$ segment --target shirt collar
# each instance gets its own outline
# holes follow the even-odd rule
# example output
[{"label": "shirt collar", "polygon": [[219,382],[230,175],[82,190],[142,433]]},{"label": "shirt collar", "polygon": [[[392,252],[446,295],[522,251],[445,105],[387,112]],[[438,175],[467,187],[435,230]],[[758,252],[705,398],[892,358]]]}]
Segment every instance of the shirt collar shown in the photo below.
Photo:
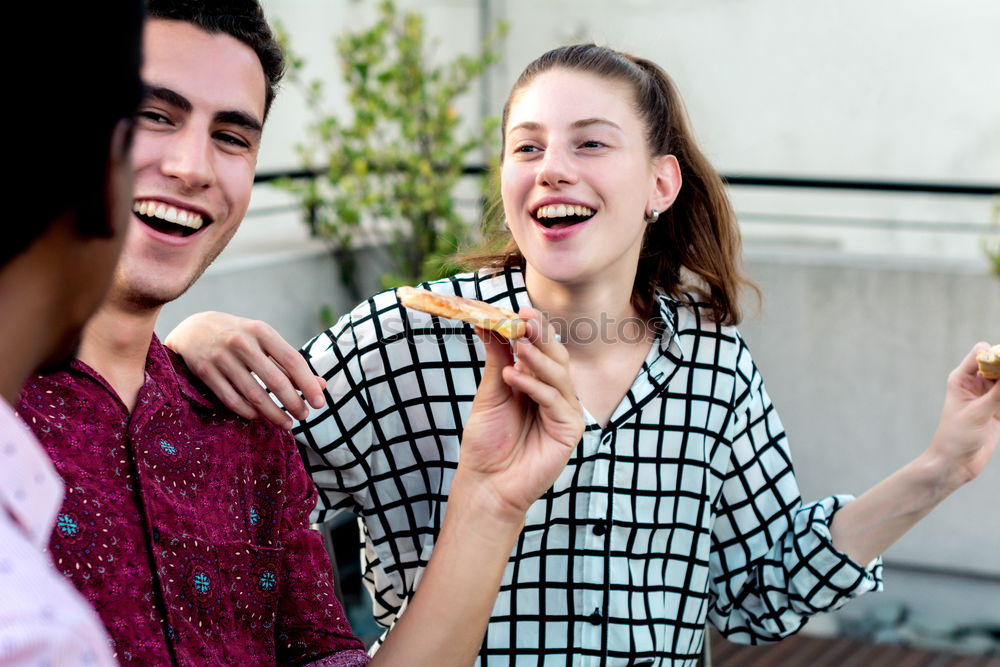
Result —
[{"label": "shirt collar", "polygon": [[[160,392],[167,401],[179,401],[183,399],[207,408],[217,410],[221,408],[222,404],[214,400],[214,396],[196,380],[184,363],[182,358],[164,345],[154,332],[151,338],[147,354],[145,369],[145,379],[146,385],[142,391]],[[114,389],[98,372],[79,359],[71,361],[72,370],[86,375],[107,388],[114,395]]]},{"label": "shirt collar", "polygon": [[151,340],[147,361],[147,373],[159,383],[164,391],[178,397],[182,397],[205,408],[218,409],[221,405],[211,398],[211,394],[197,381],[184,362],[182,358],[164,345],[154,333]]},{"label": "shirt collar", "polygon": [[10,515],[19,525],[27,537],[40,549],[47,545],[50,532],[63,496],[63,485],[46,454],[27,427],[4,400],[0,398],[0,512]]},{"label": "shirt collar", "polygon": [[680,301],[664,292],[661,288],[657,288],[655,296],[658,304],[658,316],[664,327],[660,339],[661,352],[666,353],[671,352],[682,359],[686,358],[690,352],[687,348],[687,342],[678,334],[680,323],[680,310],[683,306]]}]

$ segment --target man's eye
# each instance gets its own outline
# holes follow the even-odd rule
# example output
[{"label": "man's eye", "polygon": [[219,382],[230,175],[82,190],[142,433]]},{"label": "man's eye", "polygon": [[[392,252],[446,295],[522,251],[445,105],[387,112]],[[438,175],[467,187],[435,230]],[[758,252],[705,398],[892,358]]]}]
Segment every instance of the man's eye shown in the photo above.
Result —
[{"label": "man's eye", "polygon": [[527,153],[539,151],[540,150],[537,146],[529,145],[523,145],[515,148],[515,152]]},{"label": "man's eye", "polygon": [[249,143],[232,134],[224,133],[219,133],[215,135],[218,140],[236,147],[245,148],[249,148]]},{"label": "man's eye", "polygon": [[137,115],[140,120],[148,121],[154,123],[168,123],[169,119],[161,113],[150,110],[140,110]]},{"label": "man's eye", "polygon": [[603,142],[596,140],[590,140],[583,142],[582,147],[587,148],[601,148],[605,146]]}]

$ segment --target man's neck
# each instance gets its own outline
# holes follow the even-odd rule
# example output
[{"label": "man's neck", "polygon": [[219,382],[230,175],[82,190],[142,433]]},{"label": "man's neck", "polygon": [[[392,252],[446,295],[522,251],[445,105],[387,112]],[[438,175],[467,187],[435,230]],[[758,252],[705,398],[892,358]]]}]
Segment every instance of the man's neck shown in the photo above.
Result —
[{"label": "man's neck", "polygon": [[135,406],[138,394],[145,381],[145,367],[151,339],[160,308],[138,310],[119,307],[111,298],[97,312],[85,328],[78,355],[79,359],[95,370],[111,385],[130,412]]}]

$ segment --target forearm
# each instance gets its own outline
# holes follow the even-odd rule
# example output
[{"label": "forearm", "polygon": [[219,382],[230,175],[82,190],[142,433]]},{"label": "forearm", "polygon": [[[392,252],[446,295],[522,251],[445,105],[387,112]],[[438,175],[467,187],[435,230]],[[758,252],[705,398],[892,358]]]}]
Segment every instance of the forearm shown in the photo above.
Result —
[{"label": "forearm", "polygon": [[452,487],[444,522],[434,548],[433,555],[415,594],[373,659],[371,665],[460,666],[472,664],[479,650],[510,552],[522,527],[523,516],[496,513],[494,500],[478,484],[465,484],[459,473]]},{"label": "forearm", "polygon": [[925,453],[873,487],[835,514],[830,528],[834,545],[857,563],[864,565],[882,553],[943,500],[966,481],[960,469],[938,457]]}]

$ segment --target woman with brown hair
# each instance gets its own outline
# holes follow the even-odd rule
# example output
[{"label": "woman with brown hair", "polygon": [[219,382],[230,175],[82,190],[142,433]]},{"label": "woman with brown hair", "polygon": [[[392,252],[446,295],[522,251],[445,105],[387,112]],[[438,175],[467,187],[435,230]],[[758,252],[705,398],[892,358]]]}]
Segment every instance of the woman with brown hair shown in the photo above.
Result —
[{"label": "woman with brown hair", "polygon": [[[924,454],[860,497],[837,496],[806,504],[800,499],[783,428],[740,333],[739,291],[749,284],[739,270],[739,232],[722,182],[693,142],[676,89],[662,69],[646,60],[590,44],[551,50],[529,65],[515,84],[504,110],[500,181],[506,226],[497,233],[502,250],[470,254],[477,270],[428,284],[431,290],[483,300],[515,311],[529,305],[546,315],[562,339],[587,428],[568,465],[549,491],[531,505],[508,562],[480,654],[480,664],[694,664],[702,648],[706,621],[734,640],[754,644],[794,633],[811,615],[881,586],[879,554],[956,487],[979,475],[1000,439],[1000,386],[976,375],[973,351],[951,375],[939,429]],[[482,346],[468,325],[405,310],[390,290],[373,296],[303,348],[308,366],[266,325],[214,313],[183,323],[168,341],[230,406],[242,414],[287,421],[250,376],[252,369],[299,421],[295,431],[320,494],[319,520],[347,508],[363,518],[365,574],[381,622],[388,627],[415,590],[435,544],[459,453],[459,439],[483,366]],[[296,388],[316,407],[309,413]]]}]

